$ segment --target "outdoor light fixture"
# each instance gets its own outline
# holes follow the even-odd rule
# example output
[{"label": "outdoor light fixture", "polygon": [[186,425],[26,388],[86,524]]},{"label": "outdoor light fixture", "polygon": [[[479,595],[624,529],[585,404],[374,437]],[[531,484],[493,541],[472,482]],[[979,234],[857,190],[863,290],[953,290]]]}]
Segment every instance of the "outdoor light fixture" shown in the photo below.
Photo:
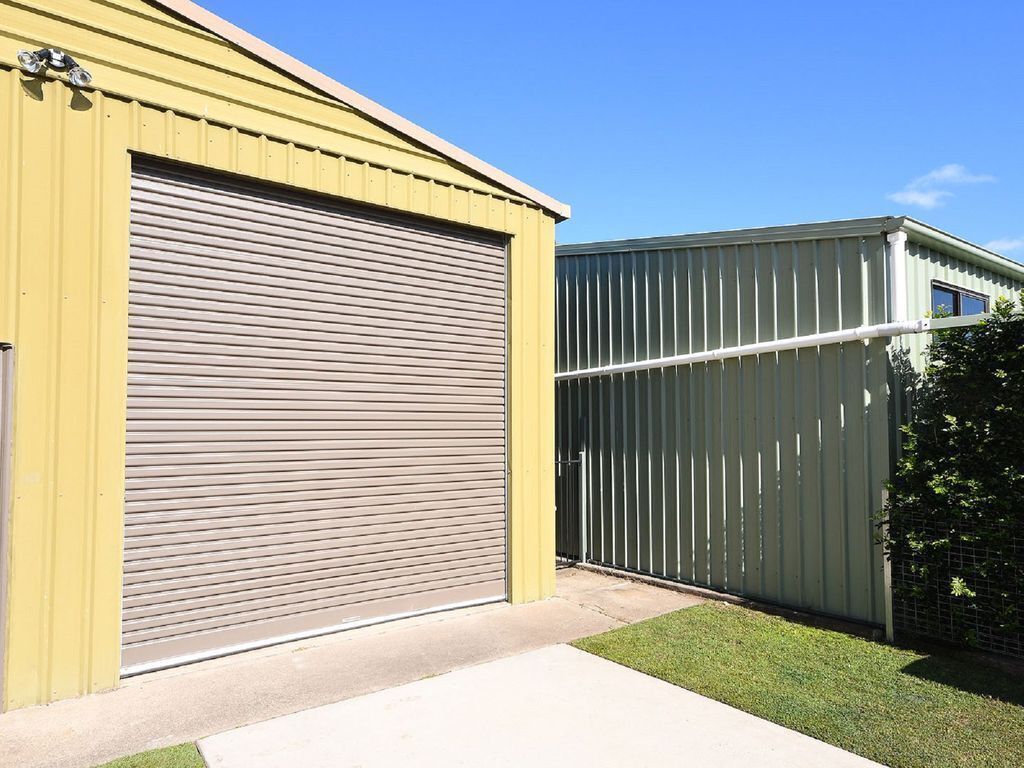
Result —
[{"label": "outdoor light fixture", "polygon": [[80,88],[88,86],[92,80],[92,75],[78,64],[70,55],[57,48],[46,48],[35,51],[20,50],[17,55],[18,60],[23,69],[32,74],[36,74],[46,68],[67,73],[69,82],[75,87]]}]

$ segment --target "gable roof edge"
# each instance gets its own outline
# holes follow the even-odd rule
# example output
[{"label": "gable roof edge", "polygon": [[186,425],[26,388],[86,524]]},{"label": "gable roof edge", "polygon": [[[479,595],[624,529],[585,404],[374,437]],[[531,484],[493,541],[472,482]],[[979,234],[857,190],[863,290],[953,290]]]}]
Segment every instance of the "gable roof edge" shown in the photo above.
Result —
[{"label": "gable roof edge", "polygon": [[189,0],[151,0],[156,4],[184,18],[246,51],[255,57],[351,107],[408,138],[423,145],[479,174],[487,179],[524,197],[562,220],[570,218],[570,206],[555,199],[478,158],[329,77]]}]

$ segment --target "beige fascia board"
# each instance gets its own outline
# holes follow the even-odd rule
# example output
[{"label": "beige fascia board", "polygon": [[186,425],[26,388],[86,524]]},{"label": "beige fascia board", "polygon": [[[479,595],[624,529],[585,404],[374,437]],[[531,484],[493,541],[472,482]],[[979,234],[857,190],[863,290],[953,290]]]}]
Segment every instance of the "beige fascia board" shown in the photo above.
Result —
[{"label": "beige fascia board", "polygon": [[241,48],[257,58],[353,108],[379,123],[457,163],[493,182],[531,201],[561,220],[569,219],[571,211],[570,206],[555,199],[472,155],[336,81],[189,0],[152,0],[157,4]]}]

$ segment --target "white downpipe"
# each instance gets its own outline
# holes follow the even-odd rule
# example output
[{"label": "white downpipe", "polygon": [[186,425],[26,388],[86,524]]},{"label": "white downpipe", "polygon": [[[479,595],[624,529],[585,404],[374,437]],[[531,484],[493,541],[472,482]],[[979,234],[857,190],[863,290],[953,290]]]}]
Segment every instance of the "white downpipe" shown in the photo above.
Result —
[{"label": "white downpipe", "polygon": [[[897,322],[905,320],[908,315],[907,255],[906,248],[908,236],[903,229],[887,234],[890,281],[890,320]],[[882,555],[883,580],[883,597],[885,621],[885,634],[887,642],[893,642],[894,632],[892,578],[892,567],[889,557]],[[901,386],[896,386],[897,398],[901,397]],[[883,526],[883,536],[885,532],[885,526]]]},{"label": "white downpipe", "polygon": [[889,260],[891,280],[891,321],[896,322],[906,320],[908,315],[908,295],[906,245],[908,238],[907,233],[901,230],[888,234],[887,239],[889,246]]},{"label": "white downpipe", "polygon": [[931,329],[931,318],[910,321],[906,320],[787,338],[641,361],[617,364],[558,373],[554,376],[556,380],[583,378],[603,375],[702,363],[752,355],[765,354],[874,338],[926,332]]}]

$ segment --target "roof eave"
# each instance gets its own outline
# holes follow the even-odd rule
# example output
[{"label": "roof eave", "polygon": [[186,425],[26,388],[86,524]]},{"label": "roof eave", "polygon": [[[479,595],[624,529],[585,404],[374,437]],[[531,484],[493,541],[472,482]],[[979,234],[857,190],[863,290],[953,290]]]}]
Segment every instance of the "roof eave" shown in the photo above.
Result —
[{"label": "roof eave", "polygon": [[713,231],[672,235],[557,245],[556,254],[564,256],[694,247],[705,247],[754,243],[765,243],[783,240],[812,240],[824,238],[879,235],[891,217],[876,217],[728,230]]},{"label": "roof eave", "polygon": [[907,216],[892,217],[885,227],[885,232],[905,231],[912,241],[922,243],[943,252],[949,253],[967,261],[1024,282],[1024,265],[995,252],[920,221]]},{"label": "roof eave", "polygon": [[570,206],[551,197],[452,144],[274,47],[189,0],[152,0],[157,4],[245,50],[257,58],[353,108],[402,135],[467,168],[494,183],[532,202],[555,216],[559,221],[568,219],[571,214]]}]

